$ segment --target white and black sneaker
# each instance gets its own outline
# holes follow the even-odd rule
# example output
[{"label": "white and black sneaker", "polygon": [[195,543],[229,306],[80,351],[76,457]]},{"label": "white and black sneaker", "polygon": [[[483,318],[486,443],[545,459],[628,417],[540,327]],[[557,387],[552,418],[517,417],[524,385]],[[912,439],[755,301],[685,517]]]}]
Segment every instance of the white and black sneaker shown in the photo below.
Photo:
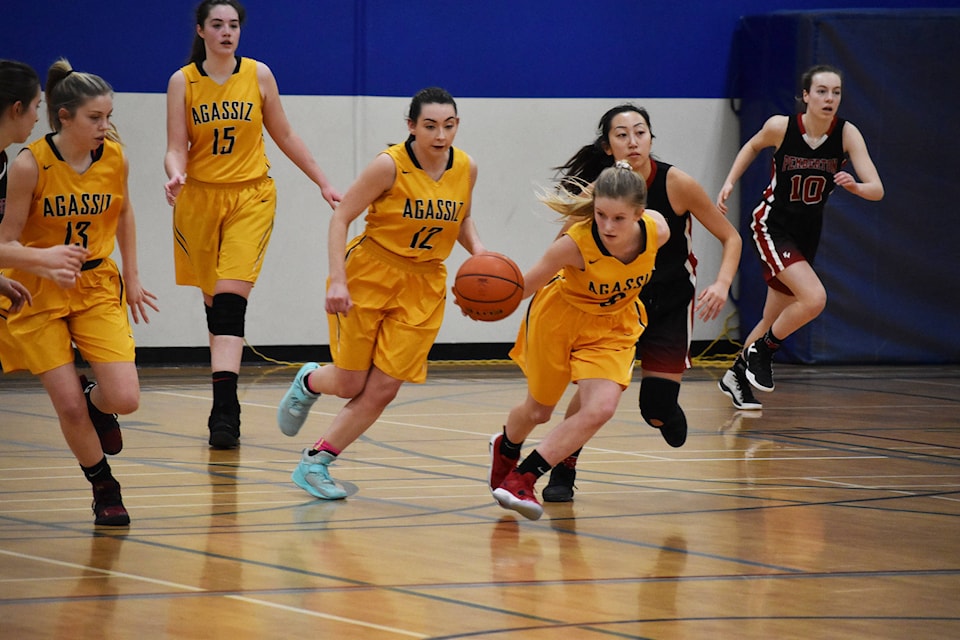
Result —
[{"label": "white and black sneaker", "polygon": [[775,387],[773,378],[772,365],[773,352],[765,343],[763,337],[750,345],[744,354],[746,362],[745,375],[750,384],[759,390],[765,392],[773,392]]},{"label": "white and black sneaker", "polygon": [[725,372],[723,376],[718,382],[719,389],[730,398],[735,408],[742,410],[762,410],[762,404],[755,398],[745,374],[746,365],[742,359],[738,357],[733,366]]}]

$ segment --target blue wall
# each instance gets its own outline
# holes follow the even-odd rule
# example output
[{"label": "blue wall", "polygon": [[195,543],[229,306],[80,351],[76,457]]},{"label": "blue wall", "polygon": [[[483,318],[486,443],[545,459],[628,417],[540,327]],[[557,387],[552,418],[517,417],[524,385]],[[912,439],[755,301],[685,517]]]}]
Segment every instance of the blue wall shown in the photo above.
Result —
[{"label": "blue wall", "polygon": [[[243,31],[240,52],[266,62],[277,76],[281,92],[288,95],[341,95],[408,96],[425,85],[440,84],[459,97],[615,97],[627,94],[658,98],[727,98],[727,77],[733,33],[739,16],[783,10],[816,10],[812,3],[795,0],[654,0],[650,1],[490,0],[482,2],[437,2],[433,0],[247,0],[248,22]],[[187,57],[193,34],[194,1],[160,1],[140,3],[106,1],[20,0],[12,13],[4,11],[0,56],[24,60],[42,71],[59,55],[67,56],[76,68],[95,72],[109,80],[118,92],[164,93],[168,77]],[[893,0],[845,1],[844,8],[960,7],[960,0],[897,1]]]}]

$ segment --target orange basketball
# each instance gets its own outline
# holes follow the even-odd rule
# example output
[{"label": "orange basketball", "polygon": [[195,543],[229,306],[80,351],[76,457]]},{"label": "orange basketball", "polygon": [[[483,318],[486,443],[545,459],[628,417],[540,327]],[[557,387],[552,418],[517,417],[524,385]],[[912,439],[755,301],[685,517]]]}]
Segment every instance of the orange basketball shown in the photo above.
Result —
[{"label": "orange basketball", "polygon": [[522,273],[518,266],[508,257],[499,253],[489,252],[470,256],[461,266],[456,275],[453,291],[457,303],[466,315],[475,320],[488,321],[499,320],[508,316],[518,307],[523,295],[524,286]]}]

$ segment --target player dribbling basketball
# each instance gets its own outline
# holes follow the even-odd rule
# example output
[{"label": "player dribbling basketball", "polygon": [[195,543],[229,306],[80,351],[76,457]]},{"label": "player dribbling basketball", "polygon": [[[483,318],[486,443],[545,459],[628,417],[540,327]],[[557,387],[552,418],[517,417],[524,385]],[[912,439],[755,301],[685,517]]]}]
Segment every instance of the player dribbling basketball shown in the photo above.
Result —
[{"label": "player dribbling basketball", "polygon": [[[534,485],[538,478],[582,446],[612,417],[622,392],[630,384],[635,354],[635,344],[646,322],[646,314],[637,294],[653,273],[657,251],[671,236],[667,222],[659,212],[645,210],[646,188],[644,179],[623,162],[601,172],[593,188],[578,196],[543,196],[544,203],[564,215],[585,218],[569,227],[524,276],[526,296],[534,295],[510,355],[522,368],[529,384],[527,398],[511,410],[502,433],[495,434],[490,441],[491,466],[488,484],[499,504],[533,520],[539,518],[543,510],[535,496]],[[548,421],[571,380],[578,385],[581,400],[579,410],[562,420],[518,467],[520,445],[537,425]]]}]

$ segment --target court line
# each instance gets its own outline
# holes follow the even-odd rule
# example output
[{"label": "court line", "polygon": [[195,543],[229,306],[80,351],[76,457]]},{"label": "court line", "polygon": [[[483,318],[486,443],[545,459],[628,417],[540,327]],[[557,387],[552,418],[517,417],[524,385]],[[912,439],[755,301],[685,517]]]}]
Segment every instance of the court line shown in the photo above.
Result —
[{"label": "court line", "polygon": [[[246,596],[222,593],[171,581],[161,580],[133,574],[51,559],[38,556],[0,549],[0,554],[16,558],[62,567],[97,573],[110,577],[123,578],[197,594],[205,594],[294,613],[307,615],[313,617],[383,631],[414,638],[429,638],[427,635],[393,627],[389,627],[354,619],[271,602]],[[129,599],[123,595],[110,595],[111,599],[118,600]],[[56,598],[48,600],[62,601],[70,600],[70,598]],[[24,600],[12,601],[12,603],[23,604]]]}]

